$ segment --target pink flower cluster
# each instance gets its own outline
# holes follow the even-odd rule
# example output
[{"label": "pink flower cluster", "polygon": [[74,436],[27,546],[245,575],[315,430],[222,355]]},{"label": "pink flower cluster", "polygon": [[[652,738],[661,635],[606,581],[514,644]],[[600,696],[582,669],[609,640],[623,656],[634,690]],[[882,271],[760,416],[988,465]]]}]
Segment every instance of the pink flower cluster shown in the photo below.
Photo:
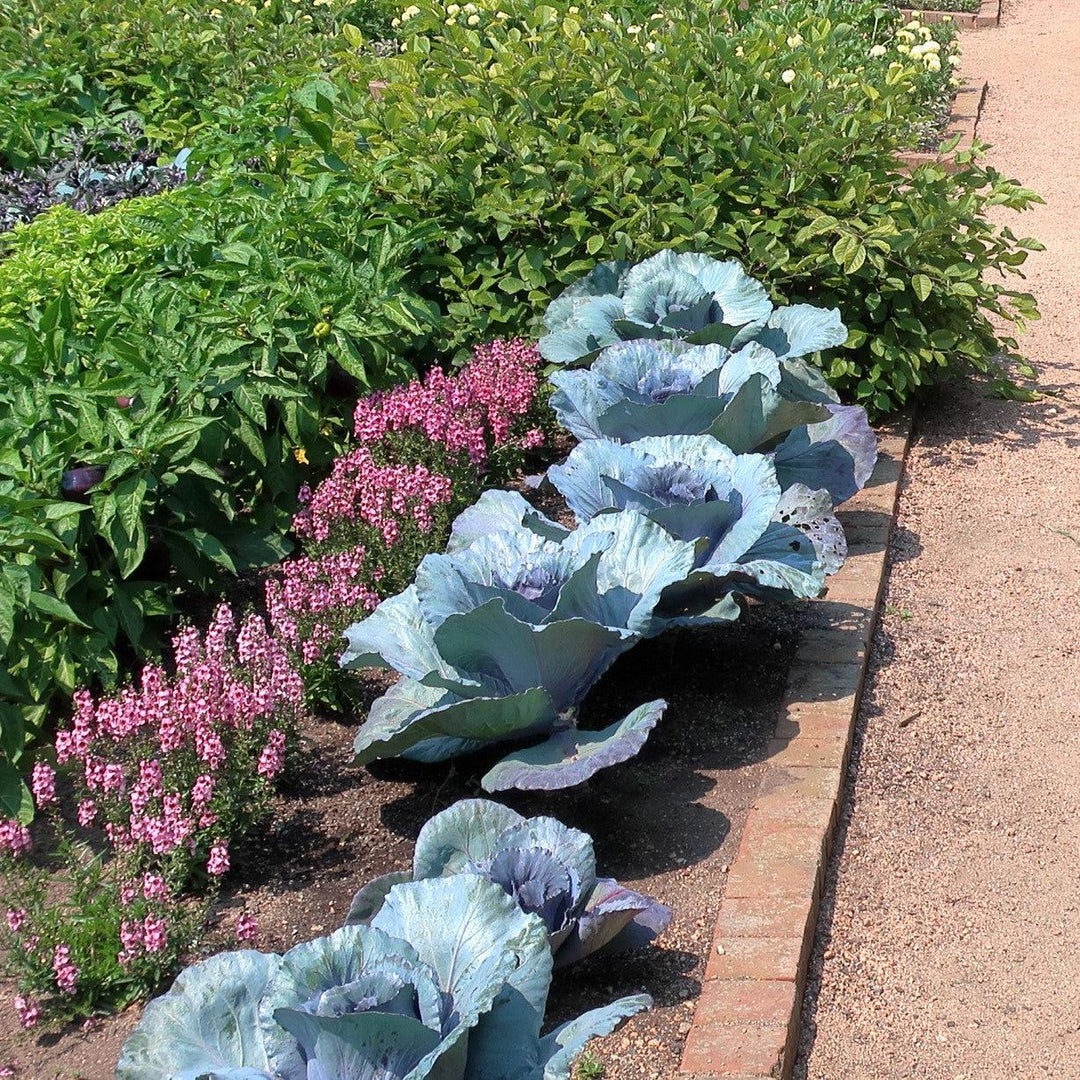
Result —
[{"label": "pink flower cluster", "polygon": [[[191,907],[178,901],[193,879],[218,878],[230,869],[230,844],[266,811],[274,780],[282,770],[298,723],[305,687],[285,645],[269,634],[262,619],[252,616],[238,622],[227,604],[218,608],[204,634],[187,627],[173,639],[174,671],[155,665],[145,666],[139,683],[96,702],[86,691],[74,695],[74,717],[54,738],[56,769],[41,760],[33,768],[30,787],[38,810],[51,815],[58,835],[77,841],[78,833],[61,809],[70,804],[80,829],[99,829],[109,841],[96,877],[85,888],[79,843],[60,843],[56,851],[73,883],[70,902],[53,909],[49,873],[31,865],[11,879],[5,902],[6,946],[23,993],[13,1003],[23,1026],[34,1027],[45,1010],[65,1015],[84,1010],[121,985],[142,992],[156,985],[191,934]],[[29,832],[15,821],[0,822],[0,846],[15,856],[29,849]],[[69,931],[74,922],[91,931],[72,940]],[[58,799],[59,780],[64,780],[64,800]]]},{"label": "pink flower cluster", "polygon": [[31,849],[32,843],[29,829],[13,819],[0,821],[0,852],[5,852],[14,857],[18,857],[27,853]]},{"label": "pink flower cluster", "polygon": [[72,962],[70,946],[63,944],[55,945],[52,961],[52,965],[57,986],[62,994],[74,994],[80,973],[79,968]]},{"label": "pink flower cluster", "polygon": [[294,530],[308,545],[307,553],[282,565],[280,576],[266,583],[266,604],[275,632],[292,646],[306,666],[338,647],[344,628],[375,608],[381,598],[410,578],[421,556],[441,543],[435,525],[445,526],[456,504],[459,508],[478,493],[494,452],[503,448],[528,449],[543,443],[543,432],[527,423],[537,401],[539,356],[534,346],[516,339],[478,347],[471,362],[454,375],[435,368],[423,379],[361,399],[354,413],[354,431],[360,446],[336,461],[330,476],[313,491],[301,491],[302,508],[293,521]]},{"label": "pink flower cluster", "polygon": [[235,927],[235,935],[238,941],[249,943],[253,943],[257,940],[259,930],[257,921],[255,917],[245,913],[238,918]]},{"label": "pink flower cluster", "polygon": [[136,918],[121,920],[119,936],[121,947],[118,957],[121,966],[126,967],[143,954],[155,954],[163,952],[168,944],[168,924],[163,916],[148,913],[142,919]]},{"label": "pink flower cluster", "polygon": [[[86,691],[75,694],[75,714],[69,726],[56,734],[56,763],[76,768],[77,820],[85,828],[101,823],[117,852],[135,852],[148,867],[159,865],[162,857],[178,852],[204,859],[238,818],[254,790],[274,778],[284,765],[286,734],[303,700],[303,683],[284,646],[268,634],[264,621],[252,615],[239,625],[228,605],[219,606],[204,636],[190,626],[174,637],[175,674],[171,677],[159,666],[147,665],[138,684],[96,703]],[[41,809],[55,801],[55,777],[47,765],[37,765],[33,777],[34,800]],[[161,875],[147,871],[143,888],[160,895],[167,892]]]},{"label": "pink flower cluster", "polygon": [[[473,360],[456,375],[447,375],[442,369],[434,368],[423,379],[360,400],[354,414],[354,431],[361,444],[370,445],[384,440],[388,434],[412,428],[424,434],[429,441],[443,444],[450,453],[465,453],[477,470],[484,470],[491,450],[513,439],[515,422],[528,415],[534,405],[539,382],[536,347],[519,339],[475,347]],[[534,446],[539,433],[534,429],[525,436]]]},{"label": "pink flower cluster", "polygon": [[304,664],[314,663],[339,637],[344,627],[343,614],[358,614],[373,610],[380,598],[367,581],[372,571],[365,561],[365,546],[358,545],[344,551],[314,559],[305,555],[282,564],[280,579],[268,579],[265,591],[267,610],[276,633],[298,651]]},{"label": "pink flower cluster", "polygon": [[26,1029],[30,1029],[36,1026],[40,1018],[41,1012],[38,1003],[31,999],[22,995],[16,995],[13,1003],[21,1025]]},{"label": "pink flower cluster", "polygon": [[342,522],[362,522],[374,528],[387,546],[392,546],[401,535],[401,518],[411,517],[422,532],[431,531],[433,508],[450,500],[451,480],[420,465],[392,465],[379,467],[369,447],[362,446],[335,461],[331,474],[310,496],[305,507],[294,517],[293,528],[299,536],[321,542],[329,538],[333,529]]}]

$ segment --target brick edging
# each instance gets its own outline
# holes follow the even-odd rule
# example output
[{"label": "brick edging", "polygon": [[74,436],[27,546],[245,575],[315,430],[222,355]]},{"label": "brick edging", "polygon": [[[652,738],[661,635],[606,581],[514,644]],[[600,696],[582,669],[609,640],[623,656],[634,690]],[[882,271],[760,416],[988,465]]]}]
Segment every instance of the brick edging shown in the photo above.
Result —
[{"label": "brick edging", "polygon": [[909,172],[921,165],[931,163],[940,163],[948,173],[957,170],[956,154],[971,149],[975,140],[978,123],[989,86],[985,79],[968,77],[957,90],[954,96],[952,111],[945,131],[942,136],[942,144],[958,136],[959,141],[953,150],[946,153],[935,151],[920,152],[910,151],[898,153],[897,158],[902,172]]},{"label": "brick edging", "polygon": [[879,459],[869,485],[840,512],[850,548],[846,564],[830,581],[827,599],[810,604],[809,623],[795,658],[768,759],[727,880],[692,1026],[684,1046],[680,1080],[755,1080],[790,1077],[798,1042],[801,1001],[826,863],[838,814],[867,660],[883,591],[888,545],[896,513],[899,484],[910,439],[911,420],[881,433]]},{"label": "brick edging", "polygon": [[940,23],[951,19],[960,29],[976,29],[1000,26],[1001,10],[1001,0],[983,0],[980,10],[974,13],[950,12],[912,7],[900,8],[901,14],[910,19],[915,11],[919,11],[921,21],[925,24]]}]

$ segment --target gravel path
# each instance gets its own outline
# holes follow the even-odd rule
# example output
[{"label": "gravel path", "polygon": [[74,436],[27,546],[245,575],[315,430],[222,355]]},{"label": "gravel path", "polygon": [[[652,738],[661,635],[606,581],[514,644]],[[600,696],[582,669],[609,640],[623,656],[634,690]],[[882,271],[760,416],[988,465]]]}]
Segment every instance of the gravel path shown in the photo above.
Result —
[{"label": "gravel path", "polygon": [[797,1080],[1008,1080],[1080,1078],[1080,737],[1080,404],[1080,4],[1075,0],[1012,0],[1000,29],[965,35],[965,67],[988,77],[991,88],[979,135],[993,144],[992,163],[1042,193],[1048,204],[1009,224],[1049,246],[1030,261],[1030,283],[1044,314],[1022,344],[1043,370],[1043,385],[1062,393],[1030,406],[987,399],[971,387],[956,387],[921,414],[903,495],[882,628],[877,638],[844,820],[821,914],[806,1001]]}]

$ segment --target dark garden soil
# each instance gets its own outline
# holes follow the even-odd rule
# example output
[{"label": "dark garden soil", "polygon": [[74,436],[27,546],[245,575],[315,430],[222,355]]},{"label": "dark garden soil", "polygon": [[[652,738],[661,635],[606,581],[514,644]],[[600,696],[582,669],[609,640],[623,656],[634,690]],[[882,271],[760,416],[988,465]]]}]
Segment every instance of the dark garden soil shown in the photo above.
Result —
[{"label": "dark garden soil", "polygon": [[[800,633],[800,609],[754,607],[733,627],[704,631],[680,631],[637,647],[617,664],[594,691],[583,710],[590,726],[606,724],[644,701],[666,695],[671,706],[637,760],[603,771],[583,787],[549,795],[516,793],[506,800],[523,814],[551,814],[594,835],[600,874],[615,877],[673,907],[673,924],[656,945],[612,958],[595,958],[557,974],[547,1017],[554,1023],[623,994],[648,991],[658,1006],[593,1048],[607,1065],[606,1080],[665,1080],[675,1073],[691,1018],[727,870],[758,781],[758,772]],[[348,763],[354,725],[316,720],[308,727],[308,750],[281,791],[274,818],[261,833],[235,849],[232,871],[203,948],[206,953],[235,946],[233,927],[240,912],[255,914],[260,924],[259,948],[279,951],[339,926],[355,891],[375,875],[409,866],[414,840],[424,821],[459,798],[481,796],[479,779],[495,755],[435,767],[389,762],[354,770]],[[4,1009],[0,1023],[0,1065],[11,1064],[19,1080],[109,1080],[121,1045],[138,1020],[138,1008],[127,1013],[53,1035],[36,1036],[18,1031],[13,1011]]]}]

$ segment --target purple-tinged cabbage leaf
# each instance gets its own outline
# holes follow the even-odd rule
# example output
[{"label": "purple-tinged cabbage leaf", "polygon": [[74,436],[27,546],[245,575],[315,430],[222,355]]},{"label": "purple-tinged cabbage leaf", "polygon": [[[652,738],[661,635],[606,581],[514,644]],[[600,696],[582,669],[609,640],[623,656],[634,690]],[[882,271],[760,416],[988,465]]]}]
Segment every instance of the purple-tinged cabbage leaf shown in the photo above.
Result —
[{"label": "purple-tinged cabbage leaf", "polygon": [[710,435],[737,454],[766,453],[774,455],[781,487],[800,482],[813,490],[828,489],[835,504],[852,496],[866,483],[876,459],[876,440],[862,408],[839,406],[829,390],[796,376],[795,371],[813,374],[809,367],[780,360],[772,351],[754,340],[733,352],[720,345],[689,346],[677,341],[638,340],[605,348],[590,368],[556,371],[550,378],[556,389],[550,401],[560,422],[580,440],[605,439],[623,443],[667,435]]},{"label": "purple-tinged cabbage leaf", "polygon": [[592,840],[587,834],[547,817],[526,818],[500,804],[481,799],[462,800],[427,821],[417,838],[411,874],[389,874],[376,879],[355,894],[346,924],[370,924],[394,886],[404,880],[418,880],[464,873],[477,874],[499,884],[524,910],[540,917],[546,926],[556,968],[602,949],[612,952],[647,944],[667,927],[671,914],[668,908],[609,879],[597,878]]},{"label": "purple-tinged cabbage leaf", "polygon": [[186,969],[166,994],[152,1001],[121,1052],[117,1080],[498,1080],[569,1080],[574,1057],[591,1036],[608,1033],[623,1019],[652,1004],[646,996],[626,997],[541,1037],[553,965],[547,931],[540,917],[524,911],[502,887],[480,876],[465,873],[394,886],[369,926],[347,926],[326,937],[298,946],[281,956],[250,951],[224,953]]},{"label": "purple-tinged cabbage leaf", "polygon": [[[563,786],[584,781],[598,769],[635,754],[664,706],[652,702],[607,731],[608,739],[577,729],[578,709],[587,692],[617,658],[646,634],[663,589],[687,576],[695,559],[694,545],[680,541],[638,513],[614,514],[570,532],[532,511],[520,496],[491,490],[457,520],[448,553],[424,558],[413,586],[381,603],[375,612],[346,631],[348,647],[340,660],[345,667],[384,666],[404,677],[374,703],[353,744],[357,764],[399,754],[430,762],[503,741],[552,736],[535,763],[515,758],[515,786]],[[501,521],[497,531],[483,531],[488,519]],[[550,754],[559,747],[571,760]]]}]

